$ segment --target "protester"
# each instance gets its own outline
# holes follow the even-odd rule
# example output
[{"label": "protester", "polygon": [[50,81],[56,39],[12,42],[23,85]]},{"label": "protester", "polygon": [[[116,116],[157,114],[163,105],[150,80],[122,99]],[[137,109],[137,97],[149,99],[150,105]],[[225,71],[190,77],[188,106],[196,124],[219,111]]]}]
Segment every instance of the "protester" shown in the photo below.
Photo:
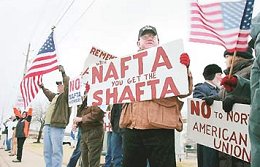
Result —
[{"label": "protester", "polygon": [[12,135],[12,139],[11,154],[10,152],[9,156],[15,156],[17,153],[17,143],[16,132],[17,120],[15,116],[13,118],[12,127],[12,131],[13,131]]},{"label": "protester", "polygon": [[106,110],[108,118],[107,122],[109,119],[109,123],[106,124],[106,121],[104,121],[104,129],[106,130],[107,138],[107,145],[106,149],[107,148],[106,152],[105,159],[104,167],[112,167],[113,165],[112,158],[113,160],[112,153],[112,145],[111,140],[112,134],[111,123],[110,119],[111,121],[111,115],[112,105],[108,105]]},{"label": "protester", "polygon": [[12,161],[13,162],[21,162],[22,157],[23,147],[25,141],[29,134],[29,130],[30,124],[32,117],[32,108],[29,108],[27,113],[25,110],[22,114],[21,114],[19,110],[16,108],[14,108],[14,113],[18,121],[17,124],[16,129],[17,147],[17,159]]},{"label": "protester", "polygon": [[[251,145],[251,167],[259,167],[260,165],[260,130],[259,132],[260,124],[260,105],[259,100],[260,96],[259,92],[260,84],[260,37],[260,13],[258,13],[256,17],[252,20],[251,35],[252,39],[249,43],[255,50],[256,59],[255,59],[251,70],[251,74],[250,81],[238,75],[234,75],[229,77],[227,76],[224,81],[222,81],[223,87],[227,90],[229,94],[235,96],[243,94],[244,99],[245,98],[250,98],[251,106],[251,110],[249,118],[249,134]],[[251,88],[251,91],[247,91],[250,90]],[[251,94],[251,99],[250,97]]]},{"label": "protester", "polygon": [[123,137],[124,129],[122,129],[119,127],[119,123],[120,117],[122,110],[122,104],[114,104],[111,111],[111,122],[112,130],[111,143],[112,157],[113,167],[122,167],[123,153],[122,147],[123,147],[122,139]]},{"label": "protester", "polygon": [[[236,53],[236,57],[233,57],[234,53],[226,51],[224,52],[224,56],[226,60],[226,65],[227,69],[223,71],[227,76],[223,78],[222,83],[227,79],[231,69],[232,69],[231,74],[234,75],[242,77],[248,79],[250,79],[250,73],[253,61],[252,49],[249,46],[246,51],[242,52],[243,51],[239,52]],[[249,90],[245,91],[240,94],[232,94],[228,93],[225,89],[221,89],[218,96],[205,98],[205,100],[208,105],[212,105],[215,99],[216,100],[221,100],[223,109],[226,113],[231,111],[234,104],[235,103],[251,104],[250,103],[250,98],[246,97],[245,94],[249,94],[250,92]],[[249,163],[232,156],[221,152],[219,154],[220,163],[220,167],[224,166],[227,167],[239,167],[241,166],[246,167],[251,165]],[[233,70],[231,67],[232,61],[234,61],[233,64]]]},{"label": "protester", "polygon": [[88,107],[87,104],[87,98],[86,96],[82,104],[79,108],[77,112],[77,117],[74,118],[74,122],[78,124],[78,125],[81,129],[81,145],[82,167],[99,167],[100,165],[100,159],[103,146],[104,131],[103,127],[103,123],[104,111],[102,110],[97,106],[92,106]]},{"label": "protester", "polygon": [[[80,128],[78,128],[77,141],[76,147],[75,148],[71,156],[68,164],[67,167],[76,167],[77,162],[78,162],[79,157],[80,159],[81,153],[80,147],[81,135]],[[75,131],[74,129],[76,128],[73,128],[73,131]]]},{"label": "protester", "polygon": [[1,130],[2,130],[1,135],[1,145],[0,149],[5,149],[6,147],[6,141],[8,130],[6,124],[5,126],[5,121],[2,125]]},{"label": "protester", "polygon": [[[218,65],[214,64],[209,64],[211,65],[207,65],[204,69],[203,74],[205,81],[204,83],[200,83],[196,84],[194,89],[193,92],[193,98],[199,98],[201,99],[210,96],[214,96],[218,95],[219,90],[222,77],[222,70]],[[218,151],[206,146],[199,144],[197,144],[197,153],[198,167],[219,167],[219,153]]]},{"label": "protester", "polygon": [[[123,108],[120,119],[120,127],[125,129],[123,141],[123,167],[147,167],[147,158],[151,167],[176,167],[174,137],[174,128],[181,132],[182,128],[181,114],[180,112],[183,103],[176,97],[168,97],[168,98],[136,102],[124,105]],[[158,35],[155,27],[151,26],[145,26],[139,30],[139,32],[137,44],[140,50],[142,50],[158,46],[159,42]],[[148,117],[148,113],[150,114],[150,118],[162,118],[160,124],[156,126],[149,123]],[[187,54],[182,54],[180,57],[181,63],[188,67],[190,61]],[[192,77],[189,73],[189,95],[192,93]],[[164,119],[167,119],[171,123],[166,125]]]},{"label": "protester", "polygon": [[52,92],[44,87],[43,84],[39,83],[41,88],[42,88],[43,92],[50,102],[51,102],[47,110],[45,118],[44,135],[44,155],[46,167],[61,167],[62,165],[63,151],[63,144],[64,132],[66,127],[69,122],[69,120],[71,112],[71,108],[69,108],[68,101],[68,86],[69,78],[66,74],[64,68],[60,64],[59,69],[60,73],[61,72],[63,79],[63,83],[61,82],[57,82],[56,81],[58,94]]},{"label": "protester", "polygon": [[11,144],[12,134],[11,136],[12,132],[10,131],[12,131],[11,127],[12,123],[12,119],[10,116],[4,123],[6,135],[5,142],[6,147],[5,151],[10,151],[11,149]]},{"label": "protester", "polygon": [[260,105],[259,98],[260,100],[260,95],[259,91],[260,85],[259,80],[260,82],[260,29],[260,14],[259,12],[255,18],[254,18],[252,22],[251,35],[252,38],[255,43],[254,45],[256,58],[254,62],[253,66],[251,70],[251,111],[249,119],[249,133],[251,145],[251,167],[259,167],[260,165],[260,130],[259,132],[260,124]]}]

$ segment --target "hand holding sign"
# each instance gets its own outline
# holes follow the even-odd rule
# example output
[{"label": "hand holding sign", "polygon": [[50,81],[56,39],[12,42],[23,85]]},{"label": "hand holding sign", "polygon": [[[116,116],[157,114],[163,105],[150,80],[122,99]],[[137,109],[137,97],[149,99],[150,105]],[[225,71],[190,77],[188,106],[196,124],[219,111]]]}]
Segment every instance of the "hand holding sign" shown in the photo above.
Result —
[{"label": "hand holding sign", "polygon": [[190,59],[188,54],[186,53],[182,53],[180,57],[180,63],[184,65],[188,68],[190,64]]}]

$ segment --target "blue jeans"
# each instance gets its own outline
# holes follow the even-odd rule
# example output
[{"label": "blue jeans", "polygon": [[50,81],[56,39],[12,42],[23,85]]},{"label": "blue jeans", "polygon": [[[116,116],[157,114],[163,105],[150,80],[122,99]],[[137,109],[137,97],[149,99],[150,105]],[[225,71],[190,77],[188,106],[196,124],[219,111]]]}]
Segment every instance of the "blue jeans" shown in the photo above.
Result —
[{"label": "blue jeans", "polygon": [[80,143],[81,137],[81,133],[79,129],[77,138],[77,143],[76,147],[73,152],[70,158],[70,160],[67,166],[68,167],[76,167],[77,162],[80,156],[81,156]]},{"label": "blue jeans", "polygon": [[122,143],[122,135],[121,133],[113,132],[112,131],[111,142],[111,146],[113,158],[113,161],[114,167],[122,167],[123,154]]},{"label": "blue jeans", "polygon": [[112,157],[111,144],[111,140],[112,132],[107,132],[107,150],[105,158],[105,162],[104,167],[111,167],[112,165]]},{"label": "blue jeans", "polygon": [[6,150],[11,150],[11,144],[12,138],[9,138],[9,140],[6,136]]},{"label": "blue jeans", "polygon": [[44,146],[44,155],[45,163],[46,167],[60,167],[62,166],[63,154],[63,143],[64,133],[65,129],[63,128],[50,127],[49,125],[45,125],[44,130],[44,140],[43,138]]}]

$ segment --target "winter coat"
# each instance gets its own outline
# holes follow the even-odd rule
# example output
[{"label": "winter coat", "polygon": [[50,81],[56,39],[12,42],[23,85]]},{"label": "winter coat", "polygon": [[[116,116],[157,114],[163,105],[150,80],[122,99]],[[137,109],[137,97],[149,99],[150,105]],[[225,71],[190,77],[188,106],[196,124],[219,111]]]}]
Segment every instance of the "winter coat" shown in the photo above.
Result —
[{"label": "winter coat", "polygon": [[28,113],[27,111],[27,115],[24,119],[22,116],[22,115],[18,109],[14,108],[14,113],[18,121],[17,123],[16,130],[16,135],[15,137],[19,138],[24,137],[28,137],[29,133],[30,121],[31,123],[32,115],[32,108],[29,108]]},{"label": "winter coat", "polygon": [[254,48],[255,48],[256,59],[255,59],[251,72],[251,78],[250,82],[251,92],[251,111],[249,119],[249,133],[251,145],[251,167],[259,167],[260,165],[260,99],[260,48],[260,13],[258,13],[258,15],[252,20],[251,35],[252,39],[255,40]]},{"label": "winter coat", "polygon": [[120,117],[122,110],[122,104],[114,104],[111,111],[111,120],[110,120],[112,128],[112,131],[117,133],[121,133],[125,130],[121,128],[120,129],[119,124]]},{"label": "winter coat", "polygon": [[86,102],[87,98],[86,97],[82,104],[79,108],[77,112],[77,117],[82,117],[82,121],[79,125],[81,129],[81,133],[83,133],[90,130],[90,129],[103,127],[103,123],[104,112],[100,107],[96,106],[86,106]]},{"label": "winter coat", "polygon": [[[200,145],[198,145],[197,150],[198,167],[218,167],[219,165],[219,151],[215,150],[212,148],[206,146]],[[204,83],[200,83],[195,85],[193,92],[193,98],[200,98],[200,99],[211,96],[215,96],[218,95],[219,90],[217,87],[210,84],[206,81]]]},{"label": "winter coat", "polygon": [[119,124],[120,128],[139,129],[175,129],[178,131],[182,131],[183,125],[181,111],[183,104],[183,102],[179,100],[179,97],[183,98],[189,96],[192,92],[193,84],[193,80],[191,75],[188,79],[189,83],[189,93],[186,95],[180,95],[178,98],[177,96],[160,99],[158,99],[129,103],[123,105],[123,109],[120,118]]},{"label": "winter coat", "polygon": [[[64,73],[62,74],[64,86],[64,92],[58,95],[55,105],[53,113],[52,113],[50,126],[55,127],[61,128],[65,128],[69,122],[69,120],[71,112],[71,108],[69,107],[68,100],[68,89],[69,77]],[[49,90],[43,87],[43,92],[46,96],[50,102],[52,101],[57,94],[52,92]]]},{"label": "winter coat", "polygon": [[[250,79],[250,74],[252,66],[254,60],[249,59],[245,59],[241,58],[242,59],[237,59],[234,63],[232,74],[233,75],[246,79]],[[220,152],[219,155],[219,160],[220,158],[219,165],[220,167],[224,167],[222,166],[229,167],[250,167],[250,165],[249,163],[239,159],[227,154]],[[250,90],[249,89],[244,91],[245,92],[227,92],[223,89],[222,88],[219,94],[219,95],[222,101],[223,100],[229,96],[233,98],[236,103],[250,104],[250,98],[248,98],[248,94],[250,94]],[[228,75],[230,69],[228,69],[224,71],[226,75]]]},{"label": "winter coat", "polygon": [[219,91],[220,90],[207,82],[203,82],[205,83],[199,83],[194,86],[193,94],[193,98],[198,98],[202,99],[202,98],[210,96],[214,96],[218,94]]}]

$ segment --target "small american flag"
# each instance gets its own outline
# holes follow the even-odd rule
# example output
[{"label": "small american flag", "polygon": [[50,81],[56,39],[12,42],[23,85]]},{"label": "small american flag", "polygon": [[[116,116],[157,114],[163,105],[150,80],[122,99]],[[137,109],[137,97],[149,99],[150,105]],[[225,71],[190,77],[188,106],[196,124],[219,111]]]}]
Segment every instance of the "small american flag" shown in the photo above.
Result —
[{"label": "small american flag", "polygon": [[20,84],[20,91],[21,91],[24,102],[24,108],[26,108],[35,97],[39,90],[39,85],[37,84],[41,83],[43,74],[45,74],[53,71],[57,69],[58,69],[58,64],[53,37],[53,31],[48,37],[48,38],[39,51],[37,55],[33,61],[30,67],[27,71]]},{"label": "small american flag", "polygon": [[228,2],[214,3],[202,5],[198,4],[197,0],[192,0],[191,5],[191,24],[190,41],[193,42],[212,44],[224,46],[227,50],[231,52],[238,51],[244,51],[247,47],[247,41],[250,30],[253,8],[254,0],[244,0],[236,2]]}]

